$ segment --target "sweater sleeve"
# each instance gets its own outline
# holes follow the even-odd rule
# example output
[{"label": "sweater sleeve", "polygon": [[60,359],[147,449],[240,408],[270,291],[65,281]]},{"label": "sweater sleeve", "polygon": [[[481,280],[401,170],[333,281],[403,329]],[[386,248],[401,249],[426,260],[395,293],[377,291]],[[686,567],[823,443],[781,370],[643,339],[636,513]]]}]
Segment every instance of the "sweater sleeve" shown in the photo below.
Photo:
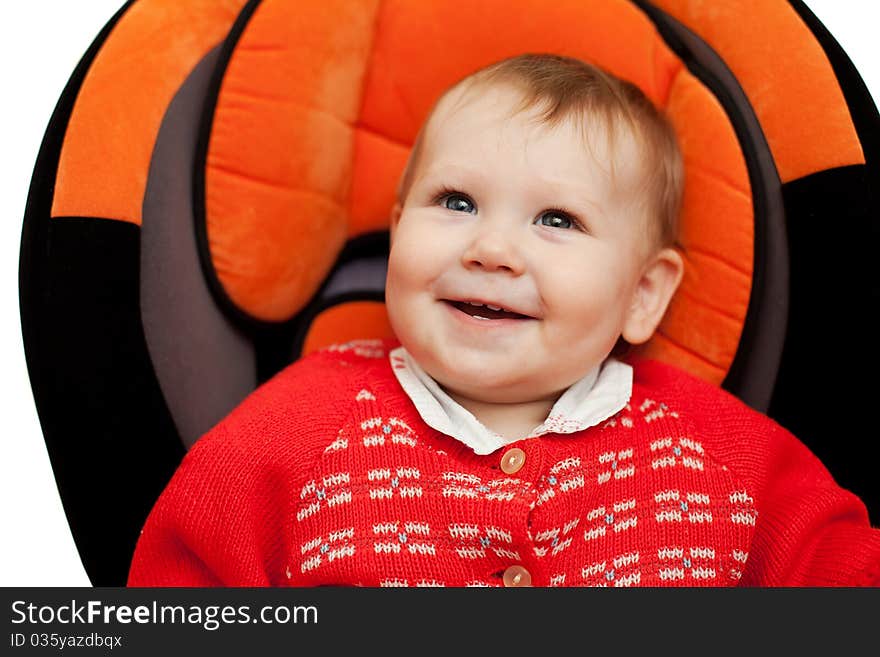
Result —
[{"label": "sweater sleeve", "polygon": [[352,385],[357,364],[329,353],[318,353],[298,361],[248,396],[231,414],[198,440],[187,453],[148,516],[135,549],[126,584],[131,587],[160,586],[270,586],[284,583],[286,551],[284,542],[286,514],[316,455],[335,438],[345,419],[345,399],[355,397],[345,393]]},{"label": "sweater sleeve", "polygon": [[752,409],[728,393],[675,368],[655,362],[637,361],[637,379],[642,384],[665,392],[679,410],[684,410],[695,434],[713,456],[734,478],[741,499],[754,510],[754,531],[741,581],[745,586],[880,586],[880,529],[871,527],[865,504],[854,494],[839,486],[823,463],[795,436],[772,419]]},{"label": "sweater sleeve", "polygon": [[744,460],[751,460],[750,476],[757,512],[755,533],[742,581],[744,585],[767,586],[880,586],[880,529],[871,528],[865,506],[859,498],[839,486],[816,456],[789,432],[774,422],[766,420],[759,423],[765,436],[750,449],[744,444]]}]

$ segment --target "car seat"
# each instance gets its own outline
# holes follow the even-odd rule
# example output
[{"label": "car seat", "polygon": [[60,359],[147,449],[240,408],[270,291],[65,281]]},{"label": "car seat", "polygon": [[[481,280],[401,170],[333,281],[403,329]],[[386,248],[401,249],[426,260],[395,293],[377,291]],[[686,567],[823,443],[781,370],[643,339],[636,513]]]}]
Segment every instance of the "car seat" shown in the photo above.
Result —
[{"label": "car seat", "polygon": [[878,232],[880,117],[855,68],[829,33],[800,0],[697,2],[690,0],[575,0],[547,3],[530,0],[361,0],[131,0],[112,18],[77,65],[51,119],[34,170],[23,226],[20,266],[21,320],[29,375],[44,437],[68,521],[87,574],[95,586],[123,586],[137,537],[147,514],[189,446],[260,384],[300,356],[333,343],[391,337],[383,302],[388,217],[397,181],[419,126],[440,92],[455,80],[493,61],[522,52],[551,52],[587,59],[639,85],[670,117],[678,133],[687,166],[681,243],[686,263],[685,279],[655,338],[639,352],[677,365],[728,390],[789,428],[824,461],[839,483],[863,498],[876,525],[880,519],[877,430],[869,430],[870,390],[862,380],[879,365],[870,322],[880,289],[873,261]]}]

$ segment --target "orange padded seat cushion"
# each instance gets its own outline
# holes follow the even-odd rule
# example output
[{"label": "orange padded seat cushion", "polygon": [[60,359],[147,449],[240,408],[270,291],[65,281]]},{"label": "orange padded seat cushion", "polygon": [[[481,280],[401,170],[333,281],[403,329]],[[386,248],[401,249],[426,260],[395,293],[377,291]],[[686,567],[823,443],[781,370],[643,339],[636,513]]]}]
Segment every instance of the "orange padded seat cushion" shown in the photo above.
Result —
[{"label": "orange padded seat cushion", "polygon": [[[733,360],[744,320],[751,286],[753,225],[751,197],[746,167],[732,127],[718,102],[680,63],[642,12],[626,0],[584,0],[552,3],[498,0],[462,4],[451,0],[299,3],[263,0],[241,36],[221,86],[209,148],[206,176],[207,234],[218,277],[231,300],[254,317],[276,322],[293,316],[315,292],[347,239],[386,227],[397,181],[417,132],[437,97],[452,83],[488,63],[523,52],[552,52],[586,59],[638,84],[656,104],[666,109],[680,135],[688,176],[681,240],[688,265],[681,292],[647,353],[676,363],[709,380],[720,382]],[[336,330],[322,335],[315,325],[307,342],[310,349],[335,341]],[[346,310],[333,311],[338,326]],[[360,321],[352,309],[349,322]]]},{"label": "orange padded seat cushion", "polygon": [[131,5],[113,28],[86,75],[71,114],[60,157],[51,217],[97,217],[141,224],[143,200],[154,143],[167,107],[177,90],[206,52],[224,39],[246,0],[139,0]]},{"label": "orange padded seat cushion", "polygon": [[864,163],[864,153],[835,73],[819,42],[789,1],[723,0],[654,0],[654,4],[699,34],[725,61],[743,88],[762,126],[783,183],[827,169]]},{"label": "orange padded seat cushion", "polygon": [[[644,349],[645,354],[677,364],[708,380],[720,383],[734,359],[746,313],[752,280],[753,222],[750,182],[734,130],[718,101],[678,60],[643,13],[630,0],[486,0],[464,3],[447,0],[324,0],[318,1],[262,0],[235,45],[220,88],[208,148],[205,204],[210,257],[222,287],[233,303],[255,319],[276,323],[293,317],[315,293],[348,239],[386,228],[397,180],[419,127],[442,90],[474,70],[499,59],[524,52],[551,52],[583,58],[639,85],[675,124],[685,157],[686,180],[681,241],[687,266],[684,282],[655,338]],[[51,216],[92,216],[140,224],[144,189],[153,143],[168,102],[197,62],[224,39],[245,0],[138,0],[123,14],[90,68],[76,101],[63,146]],[[827,57],[787,2],[657,0],[656,4],[695,31],[721,54],[743,86],[761,122],[783,181],[835,166],[863,162],[863,154]],[[313,350],[360,325],[366,337],[389,334],[388,320],[361,305],[347,304],[313,326],[306,345]],[[781,42],[790,56],[776,57]]]}]

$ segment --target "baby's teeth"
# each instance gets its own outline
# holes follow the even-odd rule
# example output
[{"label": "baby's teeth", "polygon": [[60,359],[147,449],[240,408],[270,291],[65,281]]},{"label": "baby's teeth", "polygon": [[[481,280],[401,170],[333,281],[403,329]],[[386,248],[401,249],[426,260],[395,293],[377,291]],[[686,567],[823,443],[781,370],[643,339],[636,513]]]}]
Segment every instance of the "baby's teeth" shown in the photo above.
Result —
[{"label": "baby's teeth", "polygon": [[494,306],[487,304],[486,303],[486,307],[494,311],[499,311],[503,309],[500,307]]},{"label": "baby's teeth", "polygon": [[476,319],[489,321],[489,318],[482,317],[480,316],[474,315],[473,317]]}]

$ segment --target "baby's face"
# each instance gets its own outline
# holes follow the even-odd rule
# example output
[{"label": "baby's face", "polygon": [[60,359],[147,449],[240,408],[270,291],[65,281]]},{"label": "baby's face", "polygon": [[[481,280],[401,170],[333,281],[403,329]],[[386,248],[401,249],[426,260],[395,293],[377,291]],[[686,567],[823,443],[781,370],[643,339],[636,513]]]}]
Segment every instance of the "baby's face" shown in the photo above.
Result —
[{"label": "baby's face", "polygon": [[[578,129],[567,120],[555,128],[531,121],[531,112],[509,115],[520,97],[512,90],[501,87],[481,90],[457,108],[448,97],[438,107],[425,134],[422,151],[402,210],[392,216],[392,243],[386,289],[387,310],[397,337],[424,369],[447,390],[480,401],[514,403],[553,398],[603,360],[626,330],[646,257],[646,221],[636,203],[630,203],[627,180],[637,175],[638,149],[631,136],[619,132],[614,152],[610,152],[602,128],[593,129],[588,150]],[[497,307],[517,313],[503,316],[474,303]],[[614,158],[615,182],[610,178],[606,164]]]}]

